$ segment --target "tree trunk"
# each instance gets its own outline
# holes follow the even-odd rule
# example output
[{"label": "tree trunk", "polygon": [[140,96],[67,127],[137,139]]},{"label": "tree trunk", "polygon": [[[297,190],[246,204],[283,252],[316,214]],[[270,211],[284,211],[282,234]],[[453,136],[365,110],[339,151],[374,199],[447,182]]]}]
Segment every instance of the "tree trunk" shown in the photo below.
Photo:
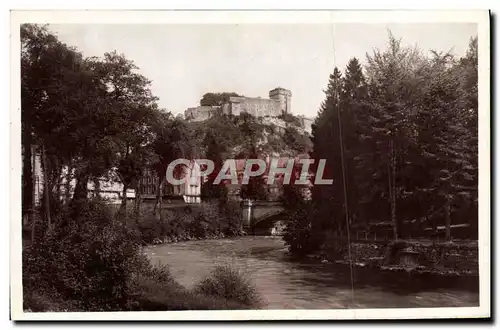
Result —
[{"label": "tree trunk", "polygon": [[61,190],[63,177],[61,167],[58,167],[58,172],[56,178],[54,188],[53,186],[54,194],[55,198],[58,203],[61,203],[61,198],[62,200],[61,194]]},{"label": "tree trunk", "polygon": [[451,241],[452,237],[451,236],[451,225],[450,206],[450,200],[449,196],[446,196],[445,213],[445,240],[447,241]]},{"label": "tree trunk", "polygon": [[43,177],[44,189],[43,187],[44,193],[44,199],[45,217],[47,222],[48,228],[48,230],[50,230],[52,225],[50,207],[51,203],[50,202],[51,188],[50,190],[49,174],[46,154],[45,147],[42,146],[42,165]]},{"label": "tree trunk", "polygon": [[[36,187],[33,183],[33,172],[31,172],[32,187],[31,194],[32,194],[31,199],[31,208],[29,211],[29,217],[32,224],[31,231],[31,244],[35,243],[36,235],[36,225],[35,206],[36,208],[35,201],[35,191]],[[36,147],[34,146],[30,146],[31,150],[32,158],[32,164],[31,162],[32,169],[35,168],[36,151]]]},{"label": "tree trunk", "polygon": [[162,186],[163,188],[163,183],[165,176],[158,177],[157,194],[156,202],[155,206],[154,211],[156,219],[161,221],[162,219],[162,213],[161,211],[162,207],[163,191]]},{"label": "tree trunk", "polygon": [[[26,138],[23,141],[23,171],[22,176],[23,180],[22,201],[22,211],[23,215],[22,219],[27,218],[27,223],[31,224],[33,222],[34,206],[34,195],[35,189],[33,179],[33,147],[31,144],[31,138],[24,137]],[[23,228],[24,226],[24,220],[23,222]]]},{"label": "tree trunk", "polygon": [[100,182],[99,178],[95,178],[93,179],[94,187],[94,198],[100,198],[100,192],[101,188],[100,186]]},{"label": "tree trunk", "polygon": [[77,200],[82,199],[86,200],[88,197],[88,187],[87,187],[90,175],[84,170],[77,172],[76,179],[75,190],[73,196],[73,200]]},{"label": "tree trunk", "polygon": [[393,230],[394,240],[398,239],[399,230],[396,215],[396,184],[395,180],[396,172],[396,160],[393,140],[391,140],[391,174],[389,175],[390,187],[391,210],[391,219],[393,226]]},{"label": "tree trunk", "polygon": [[127,216],[127,194],[128,186],[127,184],[123,184],[122,195],[122,199],[119,211],[119,218],[122,220],[126,220]]},{"label": "tree trunk", "polygon": [[137,224],[139,221],[140,211],[142,199],[142,194],[141,187],[142,189],[141,182],[141,178],[138,178],[135,190],[134,209],[134,217]]},{"label": "tree trunk", "polygon": [[[432,233],[434,238],[437,239],[438,236],[437,223],[435,219],[435,217],[433,217],[432,219],[431,217]],[[427,221],[429,221],[428,219]]]},{"label": "tree trunk", "polygon": [[66,175],[65,192],[65,203],[67,203],[70,201],[71,197],[71,190],[72,172],[72,165],[70,162],[68,165],[68,171]]}]

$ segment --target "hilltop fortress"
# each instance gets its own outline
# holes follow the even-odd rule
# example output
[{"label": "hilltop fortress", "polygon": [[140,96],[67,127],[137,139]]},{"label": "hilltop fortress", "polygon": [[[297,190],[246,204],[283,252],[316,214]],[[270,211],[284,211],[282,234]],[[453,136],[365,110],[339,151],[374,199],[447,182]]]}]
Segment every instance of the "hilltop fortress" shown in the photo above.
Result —
[{"label": "hilltop fortress", "polygon": [[[281,126],[277,117],[283,114],[291,114],[291,91],[280,87],[269,90],[269,99],[257,97],[230,97],[228,101],[219,106],[200,106],[189,108],[185,111],[185,119],[189,121],[198,122],[206,120],[219,113],[236,116],[238,116],[242,113],[247,113],[257,117],[268,117],[270,121]],[[311,125],[313,120],[304,116],[297,116],[304,131],[311,134]]]}]

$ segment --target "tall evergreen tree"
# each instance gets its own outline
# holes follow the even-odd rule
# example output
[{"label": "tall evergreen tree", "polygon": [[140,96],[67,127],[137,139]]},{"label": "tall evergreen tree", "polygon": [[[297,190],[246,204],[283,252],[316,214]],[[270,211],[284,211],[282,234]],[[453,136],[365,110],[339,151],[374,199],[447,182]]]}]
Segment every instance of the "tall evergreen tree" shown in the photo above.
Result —
[{"label": "tall evergreen tree", "polygon": [[372,171],[372,177],[380,183],[375,186],[379,189],[378,194],[390,202],[390,217],[393,229],[393,236],[395,240],[401,235],[402,217],[401,211],[397,206],[402,198],[404,189],[403,185],[405,169],[407,165],[406,157],[414,136],[413,119],[416,109],[422,83],[421,77],[427,67],[427,61],[416,48],[403,47],[401,42],[390,33],[388,47],[384,52],[377,50],[371,55],[367,55],[368,64],[366,68],[368,78],[370,97],[370,120],[368,124],[372,127],[371,135],[375,142],[374,149],[374,161]]},{"label": "tall evergreen tree", "polygon": [[347,201],[349,212],[349,217],[351,222],[355,222],[365,216],[359,212],[363,210],[359,205],[365,191],[363,176],[360,172],[364,169],[358,166],[360,158],[359,155],[369,153],[370,149],[366,149],[366,144],[361,135],[367,131],[365,126],[367,115],[366,109],[367,91],[366,81],[360,64],[358,59],[352,58],[349,62],[346,68],[343,80],[343,89],[341,95],[341,118],[344,152],[344,159],[346,176]]},{"label": "tall evergreen tree", "polygon": [[344,228],[344,212],[343,183],[340,147],[340,134],[338,121],[339,119],[340,98],[343,87],[342,76],[339,69],[335,68],[329,79],[328,85],[325,91],[326,96],[321,106],[317,116],[312,126],[312,139],[313,147],[310,155],[315,161],[312,167],[313,173],[317,173],[317,167],[320,159],[325,159],[326,163],[323,178],[333,179],[333,185],[314,185],[312,192],[312,198],[318,211],[318,217],[313,225],[313,230],[320,232],[327,230],[334,230],[340,233]]}]

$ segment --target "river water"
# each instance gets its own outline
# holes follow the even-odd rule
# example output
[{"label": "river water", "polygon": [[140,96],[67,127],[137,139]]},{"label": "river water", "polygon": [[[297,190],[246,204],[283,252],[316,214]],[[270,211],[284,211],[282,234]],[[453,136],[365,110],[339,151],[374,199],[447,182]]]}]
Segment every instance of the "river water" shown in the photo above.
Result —
[{"label": "river water", "polygon": [[255,284],[265,303],[265,309],[326,309],[349,308],[400,308],[423,307],[470,307],[479,305],[479,295],[476,281],[460,279],[442,281],[431,278],[423,279],[404,273],[397,274],[367,269],[355,269],[352,283],[349,267],[342,265],[333,265],[312,261],[297,260],[289,256],[282,240],[278,237],[247,236],[240,238],[182,242],[148,247],[147,252],[153,263],[162,263],[168,265],[174,277],[183,285],[189,288],[209,274],[216,265],[230,265],[247,274]]}]

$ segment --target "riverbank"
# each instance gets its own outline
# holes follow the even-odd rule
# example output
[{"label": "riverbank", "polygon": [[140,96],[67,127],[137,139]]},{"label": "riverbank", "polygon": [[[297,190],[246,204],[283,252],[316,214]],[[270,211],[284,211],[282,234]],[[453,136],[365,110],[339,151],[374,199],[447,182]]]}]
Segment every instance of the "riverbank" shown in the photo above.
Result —
[{"label": "riverbank", "polygon": [[[117,221],[115,212],[101,200],[81,200],[69,205],[54,218],[58,226],[44,232],[23,248],[23,309],[28,312],[151,311],[180,310],[211,310],[254,309],[259,307],[258,293],[247,279],[245,274],[224,265],[211,266],[208,273],[193,285],[187,288],[180,284],[177,277],[172,276],[168,264],[155,264],[145,254],[139,238],[148,234],[147,230],[155,230],[155,226],[136,228],[141,225],[132,221]],[[166,225],[161,230],[180,223],[159,221]]]},{"label": "riverbank", "polygon": [[450,277],[464,276],[469,277],[479,277],[478,249],[477,241],[462,242],[458,243],[450,242],[413,241],[397,240],[399,241],[387,242],[359,241],[351,243],[350,249],[347,249],[347,244],[331,241],[324,244],[320,250],[307,256],[308,258],[325,263],[351,265],[357,268],[367,268],[396,273],[410,273],[414,275],[426,275]]},{"label": "riverbank", "polygon": [[230,202],[221,207],[213,203],[187,204],[182,204],[178,205],[165,203],[161,210],[161,218],[155,211],[154,201],[142,203],[138,219],[129,211],[128,222],[128,226],[136,231],[139,241],[144,245],[152,245],[191,241],[195,241],[205,239],[219,239],[229,237],[237,237],[247,234],[241,230],[242,222],[241,208],[239,204]]}]

